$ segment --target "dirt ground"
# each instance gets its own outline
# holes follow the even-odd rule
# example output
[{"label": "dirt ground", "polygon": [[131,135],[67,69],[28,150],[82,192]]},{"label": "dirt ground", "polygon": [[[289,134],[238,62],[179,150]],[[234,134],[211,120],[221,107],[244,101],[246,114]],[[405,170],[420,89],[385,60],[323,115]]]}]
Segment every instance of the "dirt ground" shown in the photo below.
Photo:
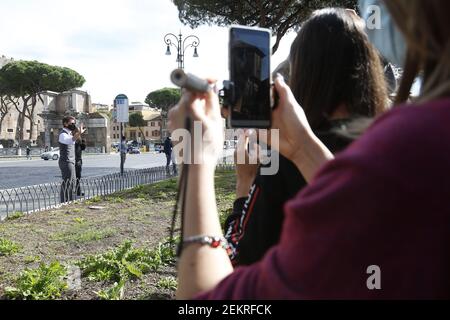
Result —
[{"label": "dirt ground", "polygon": [[[57,261],[67,267],[73,266],[78,261],[89,255],[103,253],[120,245],[130,239],[135,247],[144,248],[153,248],[168,237],[177,186],[177,180],[169,180],[154,185],[144,186],[103,198],[95,198],[86,202],[73,204],[62,208],[21,217],[0,223],[0,237],[17,243],[20,247],[20,251],[10,256],[0,256],[0,299],[4,296],[6,287],[13,286],[19,273],[26,268],[36,268],[42,263]],[[163,266],[158,272],[152,272],[125,284],[124,299],[174,299],[175,288],[164,288],[159,285],[160,280],[169,277],[177,277],[175,264]],[[223,219],[231,209],[234,198],[235,177],[233,172],[227,171],[216,174],[216,187],[218,206]],[[95,282],[82,278],[81,289],[65,291],[62,298],[79,300],[98,299],[96,292],[112,287],[110,283]]]}]

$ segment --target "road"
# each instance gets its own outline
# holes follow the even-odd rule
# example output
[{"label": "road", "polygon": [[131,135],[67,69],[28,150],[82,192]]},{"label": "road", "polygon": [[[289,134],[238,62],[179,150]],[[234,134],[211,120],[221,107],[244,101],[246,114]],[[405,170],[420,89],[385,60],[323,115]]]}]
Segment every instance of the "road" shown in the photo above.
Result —
[{"label": "road", "polygon": [[[57,161],[46,161],[39,159],[34,160],[14,160],[0,161],[0,190],[34,185],[52,182],[57,182],[61,181],[61,176]],[[83,177],[90,177],[115,173],[120,171],[120,158],[119,154],[112,154],[110,155],[86,155],[83,159]],[[127,155],[127,159],[125,165],[125,169],[140,169],[165,166],[166,162],[166,158],[164,154],[145,153],[138,155]]]},{"label": "road", "polygon": [[[0,190],[61,181],[61,176],[57,161],[37,159],[35,160],[0,160]],[[82,177],[89,177],[105,175],[112,173],[116,173],[120,171],[120,154],[109,154],[107,155],[85,155],[83,158],[83,166]],[[138,155],[127,155],[125,166],[125,170],[130,169],[141,169],[165,166],[166,162],[166,158],[165,154],[145,153]],[[233,149],[224,150],[223,157],[228,157],[235,153]]]}]

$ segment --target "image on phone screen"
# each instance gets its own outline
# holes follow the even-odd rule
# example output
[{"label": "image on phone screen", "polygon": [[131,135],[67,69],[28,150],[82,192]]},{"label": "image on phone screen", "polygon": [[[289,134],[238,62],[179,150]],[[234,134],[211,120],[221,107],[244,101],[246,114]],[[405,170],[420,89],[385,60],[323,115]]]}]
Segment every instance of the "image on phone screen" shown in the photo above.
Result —
[{"label": "image on phone screen", "polygon": [[270,45],[271,37],[270,31],[264,29],[232,27],[230,30],[230,78],[234,85],[234,94],[235,98],[231,106],[230,121],[231,126],[235,128],[269,128],[271,124],[271,71],[270,67],[271,47]]}]

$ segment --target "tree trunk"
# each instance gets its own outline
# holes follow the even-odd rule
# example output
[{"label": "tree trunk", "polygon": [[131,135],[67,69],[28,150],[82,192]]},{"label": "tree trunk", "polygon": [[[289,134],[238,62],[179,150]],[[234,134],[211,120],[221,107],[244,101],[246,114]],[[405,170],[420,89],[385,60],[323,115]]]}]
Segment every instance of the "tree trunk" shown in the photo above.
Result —
[{"label": "tree trunk", "polygon": [[30,127],[29,140],[32,141],[33,132],[35,124],[34,120],[35,116],[35,110],[37,102],[37,100],[35,96],[32,99],[31,109],[27,108],[28,115],[26,117],[29,119],[30,123]]},{"label": "tree trunk", "polygon": [[2,129],[2,125],[5,118],[8,113],[9,113],[10,109],[10,103],[7,102],[7,98],[2,96],[1,98],[0,96],[0,134],[1,136]]}]

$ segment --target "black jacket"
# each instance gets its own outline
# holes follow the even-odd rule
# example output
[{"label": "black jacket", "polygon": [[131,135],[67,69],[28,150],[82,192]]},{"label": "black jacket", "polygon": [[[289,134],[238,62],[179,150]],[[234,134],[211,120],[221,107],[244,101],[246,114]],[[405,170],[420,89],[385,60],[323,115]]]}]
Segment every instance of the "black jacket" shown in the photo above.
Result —
[{"label": "black jacket", "polygon": [[173,147],[172,143],[170,139],[166,139],[164,143],[164,153],[166,154],[170,154],[172,153]]},{"label": "black jacket", "polygon": [[[248,198],[237,199],[234,204],[232,213],[224,224],[226,237],[231,246],[231,252],[230,257],[234,265],[249,265],[261,260],[269,249],[279,242],[284,218],[284,204],[291,199],[308,184],[292,162],[280,155],[280,165],[279,172],[273,176],[263,176],[259,172],[252,187]],[[319,139],[334,153],[343,151],[353,140],[336,133],[335,129],[344,129],[350,120],[333,121],[315,132]]]},{"label": "black jacket", "polygon": [[75,145],[75,159],[77,164],[80,163],[82,163],[82,153],[86,148],[86,144],[82,142],[77,141]]}]

